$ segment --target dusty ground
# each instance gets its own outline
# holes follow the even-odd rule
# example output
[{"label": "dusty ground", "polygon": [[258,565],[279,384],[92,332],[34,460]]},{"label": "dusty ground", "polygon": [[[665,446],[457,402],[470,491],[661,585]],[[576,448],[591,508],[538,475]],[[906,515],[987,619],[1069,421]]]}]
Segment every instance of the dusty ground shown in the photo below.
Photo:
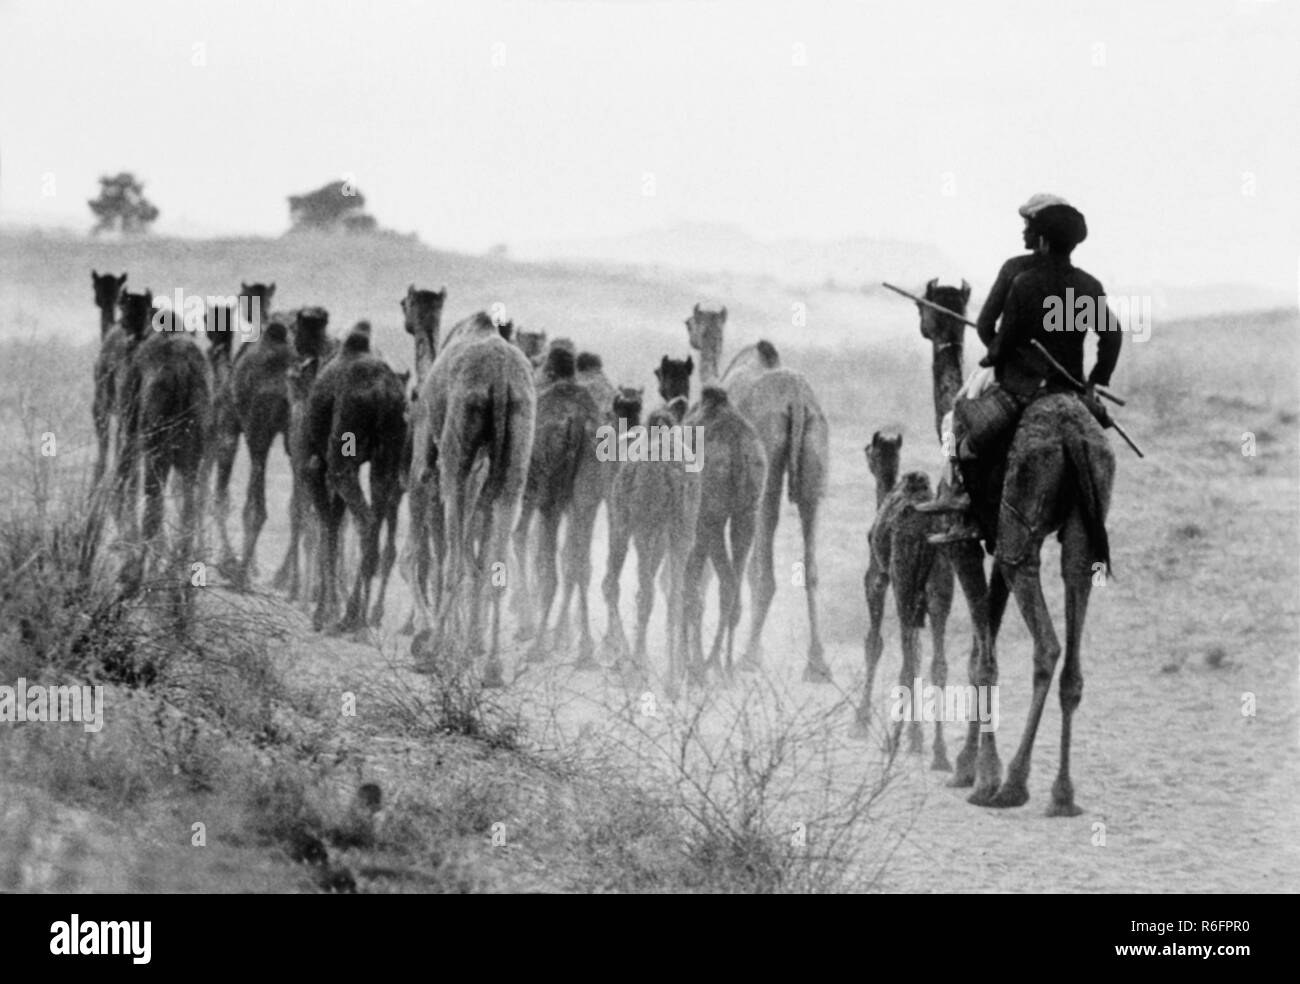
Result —
[{"label": "dusty ground", "polygon": [[[1005,812],[975,808],[928,769],[929,755],[907,759],[895,795],[902,839],[879,883],[887,891],[1295,891],[1300,888],[1298,605],[1300,528],[1296,314],[1292,312],[1157,324],[1148,343],[1126,347],[1113,387],[1130,399],[1121,419],[1148,454],[1141,462],[1112,438],[1119,465],[1109,526],[1117,576],[1094,592],[1084,642],[1085,699],[1075,719],[1073,774],[1081,817],[1049,820],[1043,814],[1057,763],[1060,717],[1054,687],[1036,745],[1029,805]],[[767,668],[789,699],[815,711],[852,692],[861,669],[865,618],[861,582],[874,490],[861,450],[874,428],[900,425],[906,436],[903,465],[933,471],[928,356],[907,305],[860,338],[844,319],[814,340],[780,327],[792,295],[770,285],[756,289],[767,319],[739,317],[727,353],[762,330],[814,381],[832,421],[832,481],[821,529],[823,631],[837,686],[818,687],[798,681],[807,642],[802,593],[781,577],[765,643]],[[661,351],[686,353],[680,296],[746,289],[735,284],[626,285],[629,311],[620,308],[620,286],[602,282],[571,333],[582,346],[604,350],[616,382],[642,383]],[[396,576],[379,645],[320,640],[300,620],[278,661],[293,687],[315,689],[328,702],[340,691],[415,682],[398,628],[407,611],[406,587]],[[578,742],[612,732],[626,691],[610,674],[576,674],[557,656],[556,665],[527,671],[513,692],[534,731]],[[1001,639],[1001,755],[1008,761],[1020,734],[1030,689],[1029,638],[1014,610]],[[372,720],[353,746],[367,770],[399,789],[412,750]],[[270,518],[258,553],[263,573],[275,566],[285,546],[288,469],[277,450],[271,462]],[[841,775],[879,766],[872,744],[849,738],[848,715],[827,731]],[[3,297],[5,315],[23,326],[6,337],[42,337],[41,306],[12,290]],[[959,598],[948,631],[951,679],[962,680],[970,624]],[[60,347],[66,362],[49,373],[88,400],[88,355]],[[788,506],[777,539],[778,572],[800,558],[796,515]],[[897,634],[891,610],[877,692],[891,685],[898,669]],[[1050,543],[1042,560],[1048,596],[1062,630],[1056,544]],[[592,602],[597,634],[605,627],[598,582],[604,571],[603,519],[598,532]],[[851,294],[813,298],[812,308],[840,315],[866,303]],[[398,362],[408,359],[400,329],[379,325],[380,346]],[[649,343],[629,345],[629,326],[643,323],[652,309],[661,313]],[[510,887],[582,887],[542,870]],[[94,313],[78,266],[79,320],[93,332]],[[532,270],[528,278],[557,277],[557,297],[575,293],[568,274]],[[628,563],[623,588],[625,620],[634,608],[633,564]],[[662,599],[654,620],[653,652],[662,666]],[[114,835],[96,832],[77,850],[107,850]],[[15,359],[40,360],[44,345],[8,347]],[[4,813],[6,827],[32,823],[32,809]],[[409,278],[400,276],[384,287],[392,304]],[[244,471],[243,457],[235,478],[236,531]],[[4,477],[20,488],[27,477],[16,463]],[[1255,434],[1257,454],[1242,455],[1244,433]],[[707,727],[723,729],[726,714],[715,708]],[[75,430],[86,405],[64,410]],[[955,755],[961,735],[949,725],[949,749]],[[1255,714],[1242,714],[1247,694],[1254,696]]]}]

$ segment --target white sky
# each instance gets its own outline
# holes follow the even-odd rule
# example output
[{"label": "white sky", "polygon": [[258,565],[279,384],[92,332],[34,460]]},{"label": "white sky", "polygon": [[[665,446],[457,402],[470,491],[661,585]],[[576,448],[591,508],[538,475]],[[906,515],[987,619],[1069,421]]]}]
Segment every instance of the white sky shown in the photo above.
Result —
[{"label": "white sky", "polygon": [[[727,3],[393,2],[0,2],[0,217],[81,224],[99,173],[134,170],[163,214],[160,230],[277,233],[287,225],[286,197],[352,172],[380,222],[444,247],[479,250],[493,243],[614,235],[686,221],[735,223],[763,237],[900,237],[935,244],[986,279],[1019,244],[1015,206],[1036,190],[1063,193],[1085,211],[1092,232],[1078,259],[1105,282],[1187,284],[1238,281],[1292,289],[1300,263],[1300,18],[1289,0],[1202,0],[1170,2]],[[44,175],[54,174],[56,195],[42,195]],[[654,196],[642,194],[645,173],[654,174]]]}]

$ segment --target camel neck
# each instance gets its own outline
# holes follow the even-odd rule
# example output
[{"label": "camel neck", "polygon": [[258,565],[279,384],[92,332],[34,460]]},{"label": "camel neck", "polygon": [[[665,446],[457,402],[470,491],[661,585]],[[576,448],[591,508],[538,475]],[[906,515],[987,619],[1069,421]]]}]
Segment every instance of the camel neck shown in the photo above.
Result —
[{"label": "camel neck", "polygon": [[876,479],[876,508],[878,513],[885,500],[895,487],[897,479],[897,468],[886,471],[883,475],[877,474]]},{"label": "camel neck", "polygon": [[714,383],[719,381],[719,370],[721,351],[721,338],[715,343],[710,343],[700,350],[700,380],[702,386]]},{"label": "camel neck", "polygon": [[957,393],[963,384],[963,351],[960,343],[934,344],[933,362],[933,395],[937,415],[941,417],[951,410]]},{"label": "camel neck", "polygon": [[111,308],[100,308],[100,320],[101,340],[104,338],[114,325],[114,320]]},{"label": "camel neck", "polygon": [[415,335],[415,360],[417,384],[422,383],[432,366],[436,356],[437,338],[437,329],[431,331],[427,329],[417,328]]}]

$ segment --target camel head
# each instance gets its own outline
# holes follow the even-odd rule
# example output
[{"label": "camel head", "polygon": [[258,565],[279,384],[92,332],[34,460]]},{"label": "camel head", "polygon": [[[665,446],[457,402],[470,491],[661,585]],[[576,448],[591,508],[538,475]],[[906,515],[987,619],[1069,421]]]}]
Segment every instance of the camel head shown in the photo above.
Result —
[{"label": "camel head", "polygon": [[864,448],[869,469],[879,485],[891,490],[897,480],[900,458],[900,453],[903,440],[901,433],[876,431],[872,436],[871,441]]},{"label": "camel head", "polygon": [[440,291],[417,289],[413,283],[408,288],[407,294],[400,302],[404,317],[405,330],[413,336],[418,330],[430,336],[436,343],[447,292],[445,287]]},{"label": "camel head", "polygon": [[119,277],[107,273],[101,275],[92,269],[92,281],[95,304],[101,310],[111,315],[115,312],[128,275],[124,273]]},{"label": "camel head", "polygon": [[575,373],[575,356],[571,348],[566,347],[558,343],[553,343],[547,354],[545,362],[545,375],[550,381],[572,380]]},{"label": "camel head", "polygon": [[[922,336],[938,345],[959,344],[963,341],[965,326],[962,322],[922,305],[918,305],[921,320],[920,327]],[[964,317],[971,290],[969,284],[963,279],[961,287],[941,286],[936,277],[927,283],[924,298]]]},{"label": "camel head", "polygon": [[497,322],[498,331],[503,340],[509,342],[513,341],[515,330],[513,319],[506,319]]},{"label": "camel head", "polygon": [[149,331],[153,314],[153,296],[150,290],[138,293],[124,292],[121,297],[122,326],[125,332],[135,341],[141,340]]},{"label": "camel head", "polygon": [[643,395],[644,391],[642,388],[620,387],[615,395],[613,403],[613,409],[615,417],[626,421],[626,427],[630,429],[640,423],[640,419],[643,408]]},{"label": "camel head", "polygon": [[293,342],[296,352],[303,356],[318,355],[322,353],[326,340],[326,331],[330,316],[325,308],[317,306],[307,306],[296,311],[292,326]]},{"label": "camel head", "polygon": [[[244,320],[256,329],[260,331],[262,320],[270,314],[276,289],[275,283],[256,283],[248,284],[241,281],[239,297],[239,309]],[[257,298],[257,317],[254,317],[252,298]]]},{"label": "camel head", "polygon": [[205,307],[204,316],[204,334],[213,351],[225,350],[227,353],[232,348],[233,334],[239,324],[237,304],[210,304]]},{"label": "camel head", "polygon": [[579,374],[593,372],[601,372],[603,369],[603,360],[599,355],[588,351],[578,353],[576,361],[576,369]]},{"label": "camel head", "polygon": [[721,353],[723,332],[727,319],[727,310],[725,305],[716,312],[705,310],[696,302],[691,316],[685,322],[691,347],[702,352],[713,351]]},{"label": "camel head", "polygon": [[539,365],[545,354],[548,334],[544,331],[532,331],[516,330],[514,334],[513,343],[520,349],[533,365]]},{"label": "camel head", "polygon": [[693,358],[689,357],[685,360],[674,360],[665,355],[655,373],[661,398],[666,404],[678,399],[689,400],[690,378],[694,368]]}]

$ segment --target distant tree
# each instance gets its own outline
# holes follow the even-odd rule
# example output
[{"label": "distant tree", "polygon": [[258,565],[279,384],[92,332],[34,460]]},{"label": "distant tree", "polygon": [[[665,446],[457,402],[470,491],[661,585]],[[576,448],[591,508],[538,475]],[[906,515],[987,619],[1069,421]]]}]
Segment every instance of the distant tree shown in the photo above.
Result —
[{"label": "distant tree", "polygon": [[144,197],[142,184],[131,172],[122,172],[115,176],[100,176],[100,190],[98,198],[87,202],[97,221],[91,232],[96,235],[102,232],[118,230],[125,234],[146,233],[159,215],[159,210]]},{"label": "distant tree", "polygon": [[364,212],[365,198],[359,189],[347,181],[335,181],[304,195],[288,196],[291,231],[335,231],[339,229],[353,233],[369,233],[377,230],[377,223],[374,217]]}]

